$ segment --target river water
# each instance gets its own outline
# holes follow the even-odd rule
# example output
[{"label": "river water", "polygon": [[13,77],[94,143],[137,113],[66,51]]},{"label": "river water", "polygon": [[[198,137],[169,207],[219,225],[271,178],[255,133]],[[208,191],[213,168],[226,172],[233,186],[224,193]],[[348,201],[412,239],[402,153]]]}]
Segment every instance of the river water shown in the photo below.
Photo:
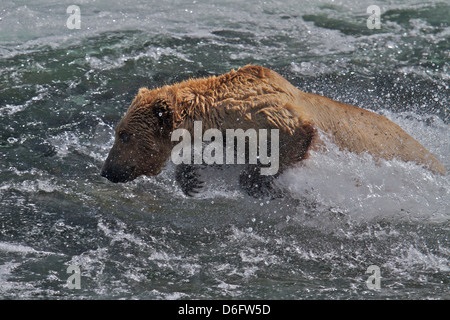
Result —
[{"label": "river water", "polygon": [[[195,198],[186,198],[174,182],[174,167],[170,162],[160,176],[152,178],[142,177],[128,184],[112,184],[98,174],[113,142],[113,130],[141,86],[154,87],[200,76],[217,75],[250,63],[275,69],[300,89],[378,112],[396,122],[450,168],[449,111],[450,3],[443,1],[277,1],[107,1],[4,1],[0,4],[0,297],[6,299],[437,299],[449,299],[450,177],[434,175],[417,165],[395,161],[374,162],[370,157],[344,153],[329,145],[329,153],[316,156],[284,173],[275,183],[285,191],[285,198],[272,200],[250,198],[238,188],[232,167],[228,172],[204,171],[207,188]],[[381,29],[367,28],[367,6],[379,5]],[[68,29],[69,5],[80,6],[80,29]],[[80,269],[80,289],[70,289],[67,285],[69,265]],[[372,264],[379,268],[378,288],[366,284],[377,283],[367,271]]]}]

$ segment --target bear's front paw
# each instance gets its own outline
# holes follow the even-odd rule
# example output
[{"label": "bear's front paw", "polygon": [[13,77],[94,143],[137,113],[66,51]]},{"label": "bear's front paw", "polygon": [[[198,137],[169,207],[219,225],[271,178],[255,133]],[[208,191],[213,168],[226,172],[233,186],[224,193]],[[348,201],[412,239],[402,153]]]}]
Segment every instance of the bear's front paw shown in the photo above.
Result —
[{"label": "bear's front paw", "polygon": [[240,184],[241,188],[247,192],[247,194],[255,198],[268,198],[273,199],[282,197],[281,191],[273,187],[273,181],[276,176],[264,176],[260,174],[260,168],[251,166],[251,167],[243,171],[240,175]]},{"label": "bear's front paw", "polygon": [[185,195],[192,197],[200,192],[204,185],[204,182],[199,179],[198,169],[191,165],[181,164],[176,167],[176,180]]}]

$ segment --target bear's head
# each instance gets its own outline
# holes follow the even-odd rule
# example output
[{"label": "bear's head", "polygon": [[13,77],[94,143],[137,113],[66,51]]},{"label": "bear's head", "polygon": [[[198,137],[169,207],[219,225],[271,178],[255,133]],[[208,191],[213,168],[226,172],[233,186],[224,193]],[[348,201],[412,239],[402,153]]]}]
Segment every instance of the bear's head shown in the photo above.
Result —
[{"label": "bear's head", "polygon": [[123,117],[118,124],[115,130],[115,142],[105,162],[101,172],[102,176],[113,182],[125,182],[133,180],[142,175],[156,175],[160,173],[167,160],[170,156],[172,145],[170,138],[173,125],[171,108],[167,100],[167,95],[162,94],[161,90],[150,90],[142,88]]}]

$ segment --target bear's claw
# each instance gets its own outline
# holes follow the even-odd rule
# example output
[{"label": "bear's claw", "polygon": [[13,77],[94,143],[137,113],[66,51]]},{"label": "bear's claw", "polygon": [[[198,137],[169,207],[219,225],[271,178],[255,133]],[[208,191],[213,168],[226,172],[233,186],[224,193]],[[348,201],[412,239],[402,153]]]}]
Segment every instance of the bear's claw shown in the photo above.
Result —
[{"label": "bear's claw", "polygon": [[276,176],[267,176],[261,175],[260,171],[260,167],[256,166],[250,166],[249,168],[243,171],[240,175],[239,180],[241,188],[249,195],[255,198],[268,198],[273,199],[282,197],[281,191],[276,189],[273,185],[273,181]]},{"label": "bear's claw", "polygon": [[188,196],[192,197],[200,192],[204,185],[204,181],[199,180],[199,175],[197,171],[197,168],[191,165],[179,164],[176,169],[175,178],[184,194]]}]

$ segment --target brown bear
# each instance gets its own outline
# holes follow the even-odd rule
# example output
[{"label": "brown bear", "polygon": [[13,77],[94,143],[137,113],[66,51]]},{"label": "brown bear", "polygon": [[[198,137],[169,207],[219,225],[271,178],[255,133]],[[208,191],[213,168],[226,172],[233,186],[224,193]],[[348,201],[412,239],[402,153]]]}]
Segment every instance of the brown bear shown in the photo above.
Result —
[{"label": "brown bear", "polygon": [[[382,158],[389,160],[395,158],[420,164],[435,173],[445,174],[446,168],[426,149],[397,125],[379,114],[313,94],[302,92],[273,70],[259,66],[249,65],[223,75],[191,80],[150,90],[142,87],[115,131],[115,142],[103,166],[101,175],[113,182],[125,182],[130,181],[142,175],[153,176],[159,174],[169,158],[175,144],[170,138],[175,129],[185,129],[192,134],[195,121],[202,121],[203,130],[214,128],[221,130],[240,128],[244,130],[251,128],[279,129],[279,169],[277,175],[261,177],[259,165],[247,166],[240,178],[241,185],[251,194],[255,196],[265,195],[259,191],[266,187],[270,189],[271,180],[285,169],[308,156],[308,151],[320,148],[323,144],[317,132],[322,131],[341,149],[356,153],[368,152],[376,159]],[[176,178],[185,194],[193,195],[201,186],[195,166],[181,163],[176,170]]]}]

